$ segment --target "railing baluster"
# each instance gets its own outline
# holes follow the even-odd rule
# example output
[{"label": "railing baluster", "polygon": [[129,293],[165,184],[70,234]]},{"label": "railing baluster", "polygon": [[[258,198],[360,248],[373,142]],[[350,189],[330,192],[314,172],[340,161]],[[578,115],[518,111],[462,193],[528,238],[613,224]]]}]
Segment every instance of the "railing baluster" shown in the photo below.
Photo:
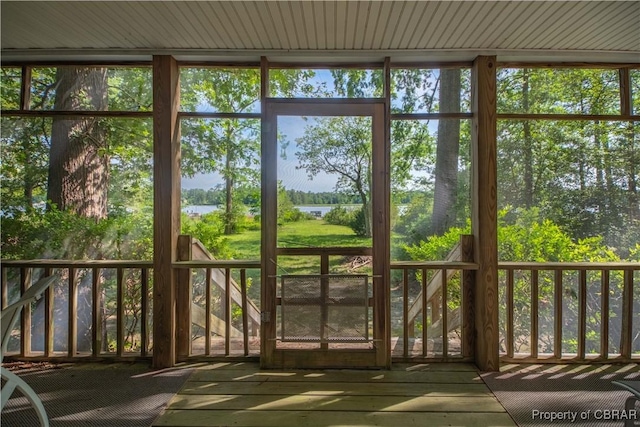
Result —
[{"label": "railing baluster", "polygon": [[539,331],[538,333],[539,321],[539,279],[538,270],[532,269],[531,272],[531,293],[532,297],[531,308],[531,358],[538,358],[538,339]]},{"label": "railing baluster", "polygon": [[423,356],[426,357],[428,353],[428,345],[427,341],[428,337],[427,324],[428,319],[427,306],[428,301],[427,288],[427,269],[422,267],[422,278],[421,282],[422,296],[422,336]]},{"label": "railing baluster", "polygon": [[631,358],[632,348],[633,310],[633,270],[624,270],[623,306],[622,311],[622,319],[620,352],[623,359],[628,360]]},{"label": "railing baluster", "polygon": [[577,358],[584,361],[586,349],[585,346],[586,324],[587,300],[587,270],[579,270],[579,302],[578,337]]},{"label": "railing baluster", "polygon": [[76,268],[72,266],[68,266],[69,282],[69,290],[68,297],[69,301],[68,308],[69,309],[68,316],[68,345],[67,352],[69,358],[75,357],[77,350],[77,306],[78,302],[77,293],[77,281]]},{"label": "railing baluster", "polygon": [[448,357],[448,293],[447,274],[447,270],[443,268],[441,272],[442,276],[442,287],[441,285],[442,293],[442,314],[441,318],[442,326],[442,341],[443,357],[446,358]]},{"label": "railing baluster", "polygon": [[4,266],[0,266],[1,274],[1,299],[0,304],[1,310],[8,306],[8,283],[7,270]]},{"label": "railing baluster", "polygon": [[[20,340],[21,344],[20,355],[24,357],[30,356],[31,350],[31,303],[23,306],[21,314],[21,323]],[[24,268],[20,268],[20,279],[21,295],[25,293],[27,289],[31,286],[32,269]]]},{"label": "railing baluster", "polygon": [[409,301],[408,303],[409,294],[408,290],[409,278],[408,269],[403,267],[403,332],[403,356],[408,357],[409,336],[408,333],[408,317]]},{"label": "railing baluster", "polygon": [[102,348],[102,333],[101,329],[102,325],[102,319],[100,307],[101,307],[101,285],[100,280],[101,270],[97,267],[93,267],[92,270],[92,355],[95,357],[99,356]]},{"label": "railing baluster", "polygon": [[[54,291],[55,283],[53,283],[44,291],[44,356],[49,358],[52,354],[54,349]],[[52,275],[52,269],[47,267],[44,271],[45,278]]]},{"label": "railing baluster", "polygon": [[205,296],[206,300],[205,303],[205,333],[206,337],[205,344],[205,355],[209,356],[211,353],[211,299],[212,277],[212,271],[211,267],[206,269],[205,286]]},{"label": "railing baluster", "polygon": [[322,302],[321,307],[320,334],[320,348],[326,351],[329,347],[328,342],[328,335],[329,327],[328,329],[329,309],[328,305],[329,291],[329,280],[324,275],[329,274],[329,257],[328,252],[322,252],[320,255],[320,267],[321,281],[320,298]]},{"label": "railing baluster", "polygon": [[149,341],[148,330],[148,319],[149,301],[148,297],[149,289],[149,284],[148,282],[149,276],[147,268],[141,268],[141,356],[146,357],[149,349],[148,346]]},{"label": "railing baluster", "polygon": [[225,355],[230,355],[230,346],[231,324],[231,311],[232,307],[230,273],[230,268],[225,268],[225,298],[223,302],[225,305]]},{"label": "railing baluster", "polygon": [[117,327],[116,336],[116,354],[121,357],[124,353],[124,331],[125,321],[124,298],[124,269],[118,266],[117,270],[117,312],[116,323]]},{"label": "railing baluster", "polygon": [[243,335],[243,339],[244,355],[248,356],[249,352],[248,333],[249,335],[248,326],[248,318],[247,307],[248,309],[247,292],[246,269],[240,269],[241,281],[242,305],[242,313]]},{"label": "railing baluster", "polygon": [[562,304],[563,274],[562,268],[555,271],[554,278],[554,356],[557,360],[562,358],[562,339],[563,335],[562,326],[563,322],[562,321],[563,308]]},{"label": "railing baluster", "polygon": [[506,323],[506,351],[507,357],[512,358],[514,355],[514,332],[513,328],[514,324],[514,270],[510,269],[507,272],[506,295],[507,316]]},{"label": "railing baluster", "polygon": [[601,270],[601,327],[600,346],[601,358],[605,360],[609,359],[609,300],[610,278],[610,270]]}]

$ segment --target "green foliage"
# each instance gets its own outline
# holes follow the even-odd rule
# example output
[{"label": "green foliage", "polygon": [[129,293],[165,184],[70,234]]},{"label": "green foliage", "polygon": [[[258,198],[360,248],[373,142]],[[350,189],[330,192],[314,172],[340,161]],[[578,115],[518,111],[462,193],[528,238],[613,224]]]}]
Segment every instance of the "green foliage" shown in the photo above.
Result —
[{"label": "green foliage", "polygon": [[369,237],[371,232],[366,217],[371,215],[367,213],[369,207],[362,207],[356,210],[353,214],[349,225],[356,235],[362,237]]},{"label": "green foliage", "polygon": [[[500,211],[498,217],[498,261],[549,262],[596,262],[619,261],[620,257],[610,248],[604,245],[602,237],[598,236],[574,240],[559,226],[543,216],[537,207],[529,210],[508,208]],[[470,221],[466,227],[453,227],[440,236],[430,236],[425,240],[415,245],[408,245],[404,248],[412,260],[443,260],[459,241],[459,235],[471,233]]]},{"label": "green foliage", "polygon": [[294,222],[306,219],[311,219],[312,217],[308,214],[301,211],[293,205],[288,193],[283,186],[281,182],[278,182],[277,219],[278,226],[288,222]]},{"label": "green foliage", "polygon": [[201,216],[200,218],[190,218],[184,213],[181,218],[181,224],[182,228],[181,233],[190,235],[199,240],[211,252],[214,257],[221,259],[232,258],[232,253],[227,239],[224,235],[224,222],[223,218],[224,212],[212,212]]},{"label": "green foliage", "polygon": [[345,207],[338,205],[325,214],[323,218],[328,224],[337,225],[350,226],[353,220],[354,215],[354,211],[348,210]]},{"label": "green foliage", "polygon": [[113,216],[108,219],[98,221],[55,209],[45,212],[34,210],[29,211],[13,210],[8,211],[1,217],[2,235],[2,257],[9,259],[32,259],[45,258],[78,259],[124,259],[147,260],[152,258],[153,243],[152,218],[151,213],[132,213],[120,216]]},{"label": "green foliage", "polygon": [[471,228],[470,223],[465,228],[455,227],[451,228],[441,236],[431,236],[418,244],[405,246],[404,248],[410,259],[423,261],[432,260],[444,260],[449,253],[459,242],[461,234],[470,234]]}]

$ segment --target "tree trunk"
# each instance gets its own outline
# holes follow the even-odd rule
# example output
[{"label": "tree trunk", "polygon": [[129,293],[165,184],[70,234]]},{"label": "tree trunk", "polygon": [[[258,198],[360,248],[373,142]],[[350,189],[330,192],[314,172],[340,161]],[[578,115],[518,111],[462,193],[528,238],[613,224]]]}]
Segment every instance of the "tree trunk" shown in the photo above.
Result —
[{"label": "tree trunk", "polygon": [[[80,216],[101,219],[107,217],[108,157],[106,153],[106,129],[99,118],[87,118],[71,119],[58,117],[53,119],[51,140],[47,198],[51,204],[56,205],[58,209],[71,211]],[[57,72],[55,110],[107,110],[107,70],[102,68],[60,67]]]},{"label": "tree trunk", "polygon": [[236,233],[235,220],[233,210],[233,184],[234,186],[233,177],[233,163],[232,130],[231,126],[227,125],[226,133],[225,137],[226,141],[225,158],[225,194],[226,198],[225,203],[225,212],[224,221],[225,225],[224,232],[225,235],[230,235]]},{"label": "tree trunk", "polygon": [[[523,152],[524,170],[524,204],[527,209],[531,208],[533,204],[533,154],[531,130],[531,126],[529,121],[525,120],[523,124],[524,142]],[[524,68],[523,75],[523,86],[522,90],[523,98],[523,112],[528,113],[530,108],[529,101],[529,70]]]},{"label": "tree trunk", "polygon": [[[430,234],[442,234],[455,223],[456,216],[455,207],[457,195],[460,128],[460,121],[456,119],[440,119],[438,125],[438,132],[435,175],[435,189],[432,220]],[[461,86],[459,69],[442,69],[440,79],[441,83],[440,96],[440,113],[460,112],[460,94]]]},{"label": "tree trunk", "polygon": [[634,125],[633,123],[629,123],[626,134],[627,138],[626,168],[628,191],[628,215],[630,221],[636,220],[640,220],[640,198],[638,192],[638,174],[637,165],[640,160],[635,145],[635,137]]}]

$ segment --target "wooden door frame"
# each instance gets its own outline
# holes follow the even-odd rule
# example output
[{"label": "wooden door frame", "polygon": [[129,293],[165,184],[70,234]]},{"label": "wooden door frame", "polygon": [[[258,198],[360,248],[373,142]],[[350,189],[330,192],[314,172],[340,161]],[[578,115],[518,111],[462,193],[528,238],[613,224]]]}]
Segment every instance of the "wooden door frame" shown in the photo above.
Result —
[{"label": "wooden door frame", "polygon": [[[266,98],[262,107],[261,176],[261,296],[262,323],[261,329],[261,368],[318,367],[366,367],[389,368],[391,364],[390,335],[390,148],[385,129],[388,107],[386,99],[286,99]],[[277,211],[277,116],[300,116],[366,116],[372,118],[372,209],[373,241],[372,246],[373,260],[373,329],[374,349],[345,351],[333,350],[292,350],[276,349],[276,332],[275,311],[276,307]]]}]

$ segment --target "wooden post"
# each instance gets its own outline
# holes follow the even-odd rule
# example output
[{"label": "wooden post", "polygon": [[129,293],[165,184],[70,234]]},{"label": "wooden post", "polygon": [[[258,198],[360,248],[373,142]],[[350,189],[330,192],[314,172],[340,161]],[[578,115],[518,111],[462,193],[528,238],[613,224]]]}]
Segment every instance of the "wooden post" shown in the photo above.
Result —
[{"label": "wooden post", "polygon": [[[191,269],[183,268],[176,271],[176,338],[176,352],[178,360],[188,357],[191,353],[191,327],[192,323],[191,314],[192,290]],[[192,237],[188,235],[179,235],[177,245],[177,257],[178,261],[190,261],[192,258]]]},{"label": "wooden post", "polygon": [[476,273],[475,302],[475,363],[481,371],[497,371],[499,367],[498,283],[497,240],[497,184],[496,109],[496,56],[479,56],[473,61],[472,76],[472,110],[473,116],[472,139],[472,227],[474,238],[474,254],[479,267]]},{"label": "wooden post", "polygon": [[175,59],[168,55],[153,56],[153,117],[154,139],[154,230],[153,337],[154,342],[153,357],[153,368],[171,368],[176,362],[175,347],[175,290],[176,276],[171,264],[177,259],[177,238],[180,228],[180,126],[178,118],[179,100],[179,69]]},{"label": "wooden post", "polygon": [[631,77],[629,68],[619,68],[620,90],[620,98],[621,114],[625,116],[630,116],[632,113],[632,105],[631,82]]},{"label": "wooden post", "polygon": [[267,57],[261,57],[261,194],[261,318],[260,335],[261,355],[260,359],[261,367],[268,367],[273,365],[276,345],[276,313],[271,310],[275,310],[277,262],[276,250],[277,206],[277,151],[276,147],[269,145],[277,142],[277,129],[276,116],[270,109],[266,102],[269,92],[269,71]]},{"label": "wooden post", "polygon": [[[474,289],[474,272],[469,270],[462,270],[462,300],[461,304],[462,316],[462,357],[467,358],[473,357],[475,344],[474,339],[475,322]],[[461,255],[461,261],[466,262],[473,262],[473,235],[460,235]]]}]

